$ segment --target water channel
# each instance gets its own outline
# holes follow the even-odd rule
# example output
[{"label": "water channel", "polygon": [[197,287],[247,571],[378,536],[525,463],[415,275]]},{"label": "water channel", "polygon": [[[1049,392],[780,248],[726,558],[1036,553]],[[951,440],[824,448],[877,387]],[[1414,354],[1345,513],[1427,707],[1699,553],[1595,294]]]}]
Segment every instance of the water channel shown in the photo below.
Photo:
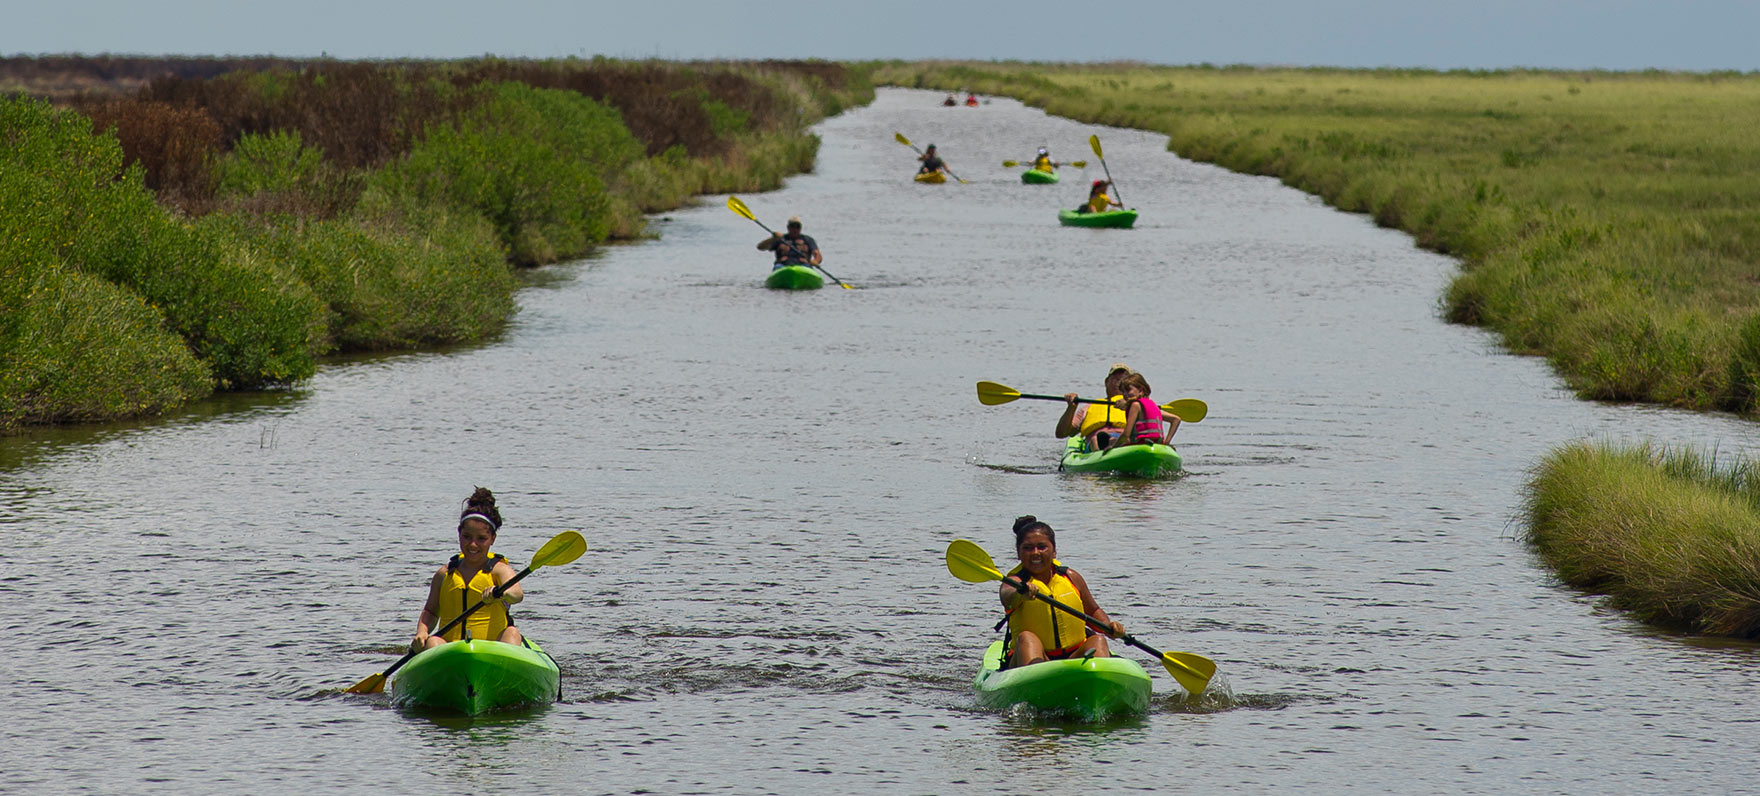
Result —
[{"label": "water channel", "polygon": [[[1520,485],[1529,466],[1562,440],[1647,438],[1750,452],[1754,427],[1726,417],[1578,402],[1540,360],[1506,355],[1484,331],[1441,323],[1436,300],[1457,264],[1277,183],[1178,159],[1155,134],[1077,124],[999,99],[977,108],[940,108],[938,93],[886,89],[873,105],[824,122],[818,169],[774,193],[741,196],[772,228],[798,213],[826,251],[825,266],[857,290],[765,291],[761,230],[713,198],[655,221],[660,238],[536,273],[504,338],[476,348],[335,362],[291,393],[228,397],[157,422],[36,433],[0,441],[0,593],[8,642],[0,666],[7,791],[61,793],[807,793],[989,794],[1091,787],[1104,791],[1432,793],[1732,793],[1753,787],[1755,646],[1655,632],[1556,582],[1519,540]],[[1158,675],[1150,714],[1089,725],[976,708],[970,678],[997,616],[994,588],[952,579],[941,556],[961,536],[1008,561],[1012,518],[1030,512],[1058,528],[1061,558],[1085,573],[1100,603],[1148,644],[1211,656],[1222,668],[1213,692],[1193,704],[1143,654],[1120,647]],[[559,530],[580,529],[591,549],[579,562],[534,573],[518,619],[563,665],[565,701],[539,710],[467,720],[413,713],[339,690],[397,659],[433,572],[456,547],[452,526],[474,484],[496,490],[508,521],[496,548],[519,562]],[[990,379],[1033,393],[1093,392],[1117,359],[1146,374],[1158,399],[1203,398],[1211,414],[1176,437],[1188,474],[1148,482],[1057,473],[1056,402],[980,406],[972,385]],[[1121,200],[1143,212],[1134,231],[1061,229],[1054,219],[1104,173],[1086,141],[1098,133]],[[1053,186],[1026,186],[999,164],[1037,149],[1090,164]],[[937,146],[964,184],[914,185],[915,156],[893,134]]]}]

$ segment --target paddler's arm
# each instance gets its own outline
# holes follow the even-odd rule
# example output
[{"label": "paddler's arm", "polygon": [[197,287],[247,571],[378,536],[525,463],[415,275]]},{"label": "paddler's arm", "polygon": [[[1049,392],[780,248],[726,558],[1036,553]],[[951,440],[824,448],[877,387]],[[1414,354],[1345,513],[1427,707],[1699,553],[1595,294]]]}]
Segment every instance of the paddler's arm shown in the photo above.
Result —
[{"label": "paddler's arm", "polygon": [[1120,440],[1118,444],[1133,444],[1136,440],[1135,430],[1137,422],[1140,420],[1142,411],[1140,403],[1133,401],[1126,407],[1123,429],[1120,433]]},{"label": "paddler's arm", "polygon": [[1167,423],[1167,428],[1165,440],[1166,444],[1171,444],[1171,438],[1182,422],[1178,416],[1164,410],[1163,418]]},{"label": "paddler's arm", "polygon": [[815,266],[821,265],[823,260],[822,253],[815,243],[809,256],[811,264]]},{"label": "paddler's arm", "polygon": [[774,250],[781,239],[781,234],[773,232],[771,237],[757,243],[757,250],[767,251]]},{"label": "paddler's arm", "polygon": [[[498,561],[491,574],[498,586],[513,579],[517,574],[509,563],[502,561]],[[523,600],[523,589],[521,584],[514,583],[501,592],[501,601],[508,605],[517,604]]]},{"label": "paddler's arm", "polygon": [[1065,439],[1075,434],[1079,429],[1079,421],[1076,416],[1079,408],[1085,411],[1085,407],[1077,403],[1077,393],[1069,393],[1064,396],[1067,404],[1066,409],[1057,424],[1055,435],[1057,439]]},{"label": "paddler's arm", "polygon": [[419,617],[414,641],[412,646],[419,647],[425,643],[438,621],[439,595],[443,578],[447,575],[443,566],[431,577],[429,593]]},{"label": "paddler's arm", "polygon": [[[1005,611],[1010,611],[1017,607],[1023,600],[1032,598],[1023,594],[1005,581],[999,587],[999,596]],[[1037,586],[1029,578],[1025,584],[1029,592],[1037,592]]]}]

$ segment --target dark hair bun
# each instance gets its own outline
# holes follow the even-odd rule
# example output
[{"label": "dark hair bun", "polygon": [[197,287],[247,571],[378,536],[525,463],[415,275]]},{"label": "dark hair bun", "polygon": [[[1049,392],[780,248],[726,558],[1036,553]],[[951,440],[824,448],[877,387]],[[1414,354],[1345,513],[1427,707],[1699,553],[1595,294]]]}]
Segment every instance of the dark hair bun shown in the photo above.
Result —
[{"label": "dark hair bun", "polygon": [[1025,515],[1015,519],[1012,530],[1018,534],[1025,528],[1038,522],[1037,518],[1033,515]]},{"label": "dark hair bun", "polygon": [[503,521],[497,509],[494,495],[488,488],[476,487],[473,493],[465,502],[465,506],[461,513],[461,517],[471,514],[480,514],[491,519],[492,530],[498,530]]}]

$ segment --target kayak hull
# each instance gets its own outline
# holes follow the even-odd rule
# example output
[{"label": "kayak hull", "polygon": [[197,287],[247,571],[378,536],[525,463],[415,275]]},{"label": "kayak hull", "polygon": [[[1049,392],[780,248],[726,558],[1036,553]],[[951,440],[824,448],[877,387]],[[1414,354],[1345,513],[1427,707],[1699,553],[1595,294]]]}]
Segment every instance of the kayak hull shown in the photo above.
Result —
[{"label": "kayak hull", "polygon": [[1057,184],[1061,178],[1057,173],[1034,168],[1029,168],[1021,173],[1021,182],[1028,184]]},{"label": "kayak hull", "polygon": [[1173,447],[1159,444],[1122,446],[1097,452],[1086,451],[1082,436],[1070,437],[1059,466],[1061,470],[1071,472],[1114,472],[1145,477],[1152,477],[1180,472],[1183,458]]},{"label": "kayak hull", "polygon": [[1129,228],[1133,226],[1138,214],[1136,210],[1117,210],[1094,213],[1078,213],[1068,209],[1059,211],[1059,220],[1062,225],[1079,227],[1100,228]]},{"label": "kayak hull", "polygon": [[937,171],[937,172],[917,173],[914,178],[916,182],[924,184],[943,184],[947,179],[944,173]]},{"label": "kayak hull", "polygon": [[789,265],[776,268],[768,276],[765,283],[768,288],[787,290],[809,290],[822,288],[824,281],[822,275],[810,266]]},{"label": "kayak hull", "polygon": [[400,706],[440,708],[470,715],[519,706],[548,703],[560,699],[560,674],[555,661],[535,643],[528,640],[529,647],[482,640],[460,640],[423,651],[394,673],[390,686],[393,703]]},{"label": "kayak hull", "polygon": [[1003,708],[1024,703],[1039,710],[1095,719],[1122,713],[1140,713],[1147,710],[1150,699],[1152,682],[1148,673],[1134,661],[1118,657],[1103,657],[1050,661],[1012,669],[1001,669],[1003,642],[995,641],[986,651],[974,682],[980,704],[986,707]]}]

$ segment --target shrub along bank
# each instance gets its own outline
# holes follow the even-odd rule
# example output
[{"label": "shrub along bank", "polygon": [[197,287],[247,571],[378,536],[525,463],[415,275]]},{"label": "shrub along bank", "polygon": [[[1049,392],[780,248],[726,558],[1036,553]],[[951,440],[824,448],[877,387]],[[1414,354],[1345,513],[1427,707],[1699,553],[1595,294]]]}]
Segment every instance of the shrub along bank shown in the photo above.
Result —
[{"label": "shrub along bank", "polygon": [[1613,596],[1614,603],[1651,622],[1696,632],[1760,638],[1760,470],[1746,460],[1718,466],[1710,455],[1691,450],[1664,451],[1652,446],[1575,443],[1553,452],[1537,467],[1527,493],[1528,541],[1568,585]]},{"label": "shrub along bank", "polygon": [[10,309],[0,317],[0,428],[155,414],[219,390],[248,390],[287,385],[310,376],[324,354],[482,340],[498,332],[514,310],[515,267],[574,257],[608,240],[641,236],[644,213],[678,206],[697,193],[775,188],[787,174],[811,169],[818,144],[806,127],[824,115],[872,98],[861,73],[821,63],[673,64],[598,61],[299,64],[202,78],[161,77],[127,99],[89,95],[68,109],[20,96],[0,101],[0,297]]}]

